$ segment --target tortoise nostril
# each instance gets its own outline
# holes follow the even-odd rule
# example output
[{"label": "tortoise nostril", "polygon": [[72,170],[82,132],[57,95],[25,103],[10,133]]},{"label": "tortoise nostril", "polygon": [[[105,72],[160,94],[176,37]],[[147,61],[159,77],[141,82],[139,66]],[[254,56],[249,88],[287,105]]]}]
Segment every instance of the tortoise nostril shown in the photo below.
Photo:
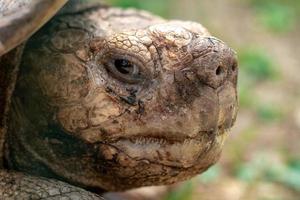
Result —
[{"label": "tortoise nostril", "polygon": [[203,83],[215,89],[219,87],[227,81],[236,80],[237,74],[239,68],[237,59],[234,51],[221,41],[217,39],[213,39],[204,37],[202,39],[201,37],[195,39],[191,44],[189,49],[192,53],[194,60],[189,68],[195,69],[197,76],[198,80]]},{"label": "tortoise nostril", "polygon": [[231,66],[231,70],[234,71],[236,70],[237,66],[238,65],[234,64]]},{"label": "tortoise nostril", "polygon": [[216,75],[218,76],[222,74],[224,70],[223,70],[222,66],[218,66],[218,68],[216,70]]}]

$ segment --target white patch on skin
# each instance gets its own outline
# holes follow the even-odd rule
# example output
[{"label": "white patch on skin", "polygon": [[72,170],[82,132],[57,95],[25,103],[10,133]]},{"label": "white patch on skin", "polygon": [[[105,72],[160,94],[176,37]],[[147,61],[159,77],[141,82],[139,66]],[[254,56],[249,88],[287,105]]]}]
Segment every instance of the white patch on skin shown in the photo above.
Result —
[{"label": "white patch on skin", "polygon": [[210,34],[206,28],[205,28],[200,24],[195,22],[189,21],[182,21],[176,20],[172,20],[168,23],[171,23],[175,25],[175,26],[179,26],[183,27],[188,30],[192,32],[202,36],[202,37],[209,36],[210,36]]},{"label": "white patch on skin", "polygon": [[210,143],[206,141],[202,141],[197,140],[187,139],[181,142],[177,142],[171,143],[163,139],[155,138],[145,138],[141,137],[133,140],[121,140],[113,144],[112,144],[131,157],[131,158],[140,160],[141,159],[146,159],[152,162],[170,166],[182,167],[187,168],[193,166],[197,162],[198,158],[205,149],[209,148]]},{"label": "white patch on skin", "polygon": [[191,42],[192,38],[192,34],[184,28],[179,26],[175,24],[169,23],[165,23],[163,24],[154,25],[150,27],[149,26],[149,30],[152,35],[156,38],[165,43],[171,45],[171,44],[175,45],[179,48],[180,48],[187,45]]},{"label": "white patch on skin", "polygon": [[163,67],[168,70],[177,70],[183,68],[185,63],[189,62],[193,59],[190,53],[183,49],[192,42],[193,36],[191,32],[184,28],[170,22],[166,23],[150,26],[148,30],[155,44],[161,52],[162,62]]}]

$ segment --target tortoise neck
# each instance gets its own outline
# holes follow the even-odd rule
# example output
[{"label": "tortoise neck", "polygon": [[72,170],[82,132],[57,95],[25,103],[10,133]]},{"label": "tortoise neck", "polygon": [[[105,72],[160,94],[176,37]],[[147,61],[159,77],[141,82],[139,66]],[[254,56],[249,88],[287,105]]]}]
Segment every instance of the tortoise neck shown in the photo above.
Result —
[{"label": "tortoise neck", "polygon": [[9,52],[1,57],[0,58],[0,168],[4,168],[4,143],[7,130],[7,115],[9,111],[10,105],[10,101],[12,94],[14,90],[18,72],[19,67],[23,50],[24,44],[22,44],[13,50]]}]

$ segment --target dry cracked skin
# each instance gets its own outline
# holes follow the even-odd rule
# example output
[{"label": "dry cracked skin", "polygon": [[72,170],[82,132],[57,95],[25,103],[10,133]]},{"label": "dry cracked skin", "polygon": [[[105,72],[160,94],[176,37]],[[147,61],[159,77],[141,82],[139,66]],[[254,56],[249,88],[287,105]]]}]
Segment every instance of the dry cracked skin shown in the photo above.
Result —
[{"label": "dry cracked skin", "polygon": [[32,37],[28,41],[25,48],[15,91],[12,98],[5,151],[7,168],[28,173],[32,175],[57,179],[93,191],[107,190],[114,191],[124,190],[141,186],[169,184],[188,179],[204,171],[218,160],[225,139],[236,118],[237,108],[237,92],[236,88],[238,68],[235,52],[220,40],[214,37],[201,25],[195,22],[166,20],[142,11],[102,7],[97,7],[74,13],[67,13],[57,16]]}]

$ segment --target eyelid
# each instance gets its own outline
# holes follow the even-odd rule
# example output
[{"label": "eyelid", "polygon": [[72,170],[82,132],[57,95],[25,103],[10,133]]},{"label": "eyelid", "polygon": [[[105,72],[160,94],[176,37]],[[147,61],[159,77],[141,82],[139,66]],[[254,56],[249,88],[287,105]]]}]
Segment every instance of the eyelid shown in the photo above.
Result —
[{"label": "eyelid", "polygon": [[139,75],[138,77],[140,68],[137,64],[133,63],[132,62],[134,69],[132,70],[134,70],[132,74],[122,74],[115,66],[114,62],[116,59],[120,59],[120,57],[114,57],[116,58],[110,57],[112,58],[106,58],[106,59],[103,63],[105,67],[110,73],[113,76],[117,79],[123,82],[130,83],[130,84],[134,84],[142,81],[142,79]]},{"label": "eyelid", "polygon": [[124,59],[128,60],[132,63],[137,65],[138,66],[142,69],[142,68],[145,64],[145,62],[143,62],[143,57],[140,55],[132,52],[128,52],[128,50],[120,49],[109,49],[101,55],[101,57],[107,59],[107,58],[114,59]]},{"label": "eyelid", "polygon": [[153,71],[155,67],[154,66],[152,62],[144,62],[142,57],[140,55],[126,51],[122,49],[104,49],[106,50],[101,52],[101,51],[97,54],[95,58],[107,71],[109,66],[112,71],[113,67],[108,65],[108,63],[112,63],[113,61],[111,60],[120,59],[126,59],[137,66],[139,71],[138,70],[138,75],[137,75],[133,77],[129,80],[126,76],[125,80],[122,75],[122,79],[118,73],[110,73],[111,76],[114,76],[115,79],[125,83],[133,84],[140,83],[144,83],[153,78]]}]

